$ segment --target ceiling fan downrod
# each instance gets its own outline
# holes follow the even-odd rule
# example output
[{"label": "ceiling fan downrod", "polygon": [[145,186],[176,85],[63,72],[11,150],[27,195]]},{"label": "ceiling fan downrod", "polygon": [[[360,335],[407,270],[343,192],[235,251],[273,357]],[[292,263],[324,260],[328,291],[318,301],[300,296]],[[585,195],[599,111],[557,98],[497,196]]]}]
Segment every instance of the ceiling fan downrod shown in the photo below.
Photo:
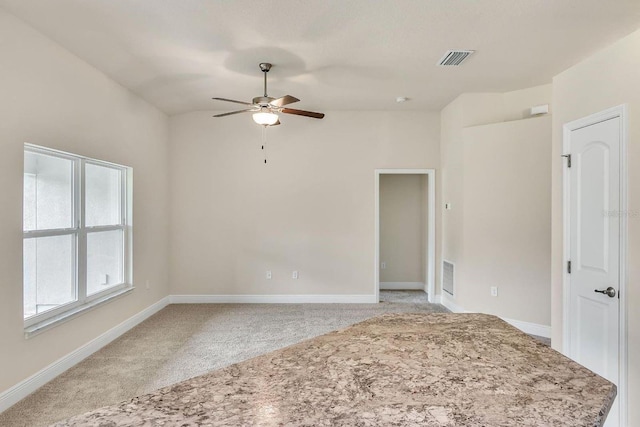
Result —
[{"label": "ceiling fan downrod", "polygon": [[273,65],[270,63],[260,63],[259,66],[264,75],[264,97],[266,98],[268,97],[267,90],[267,74]]}]

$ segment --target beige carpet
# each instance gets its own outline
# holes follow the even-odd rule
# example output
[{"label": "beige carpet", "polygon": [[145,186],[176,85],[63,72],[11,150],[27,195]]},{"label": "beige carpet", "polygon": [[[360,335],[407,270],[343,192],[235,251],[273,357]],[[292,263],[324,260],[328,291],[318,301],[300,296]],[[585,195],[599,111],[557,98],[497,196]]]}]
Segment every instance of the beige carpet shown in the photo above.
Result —
[{"label": "beige carpet", "polygon": [[0,426],[45,426],[65,418],[140,395],[171,384],[344,327],[383,313],[392,312],[440,312],[447,311],[443,306],[427,304],[425,292],[382,292],[383,304],[235,304],[171,305],[49,383],[28,397],[0,415]]},{"label": "beige carpet", "polygon": [[119,402],[153,390],[335,330],[384,313],[403,312],[448,312],[443,306],[426,303],[426,294],[419,291],[386,291],[381,294],[381,304],[237,304],[171,305],[49,383],[16,405],[0,415],[0,426],[45,426],[57,421],[107,405]]}]

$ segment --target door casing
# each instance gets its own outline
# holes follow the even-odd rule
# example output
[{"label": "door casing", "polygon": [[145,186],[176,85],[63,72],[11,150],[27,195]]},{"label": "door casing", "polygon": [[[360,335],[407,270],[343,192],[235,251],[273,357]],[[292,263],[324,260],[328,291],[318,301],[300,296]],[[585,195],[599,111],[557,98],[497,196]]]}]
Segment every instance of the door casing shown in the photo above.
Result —
[{"label": "door casing", "polygon": [[[620,405],[620,426],[627,425],[628,412],[627,399],[627,366],[628,362],[627,345],[627,312],[626,295],[628,271],[627,257],[628,253],[628,189],[627,154],[628,128],[627,123],[627,105],[623,104],[565,124],[563,128],[563,154],[571,154],[571,132],[607,120],[618,117],[620,118],[620,214],[619,223],[620,243],[619,292],[620,300],[619,323],[619,364],[618,397]],[[569,312],[570,308],[570,275],[565,267],[570,259],[570,171],[564,162],[563,167],[563,302],[563,339],[562,346],[563,352],[567,357],[571,357],[569,344],[570,324]]]},{"label": "door casing", "polygon": [[409,174],[426,175],[428,180],[427,185],[427,245],[426,274],[427,283],[425,285],[428,297],[428,301],[432,303],[436,302],[435,285],[436,236],[435,223],[435,216],[436,208],[435,204],[436,196],[435,169],[375,169],[375,231],[374,284],[375,301],[379,303],[380,279],[379,269],[380,263],[380,203],[379,199],[380,191],[380,175],[389,174]]}]

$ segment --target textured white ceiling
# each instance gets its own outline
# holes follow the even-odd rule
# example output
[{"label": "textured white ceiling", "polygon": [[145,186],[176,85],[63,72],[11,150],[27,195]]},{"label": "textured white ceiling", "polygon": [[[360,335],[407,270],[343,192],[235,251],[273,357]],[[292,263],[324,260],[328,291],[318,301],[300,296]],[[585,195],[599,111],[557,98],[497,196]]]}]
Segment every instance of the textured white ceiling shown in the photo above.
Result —
[{"label": "textured white ceiling", "polygon": [[[214,96],[246,100],[262,94],[262,83],[258,63],[264,61],[275,63],[270,75],[270,95],[291,94],[303,100],[294,107],[315,110],[439,109],[463,92],[508,91],[550,82],[553,76],[592,53],[640,27],[640,0],[332,0],[326,1],[274,0],[0,0],[1,6],[169,114],[198,110],[233,110],[235,106],[210,100]],[[473,49],[477,51],[461,68],[444,68],[434,65],[447,49]],[[407,96],[412,100],[400,105],[395,103],[396,96]]]}]

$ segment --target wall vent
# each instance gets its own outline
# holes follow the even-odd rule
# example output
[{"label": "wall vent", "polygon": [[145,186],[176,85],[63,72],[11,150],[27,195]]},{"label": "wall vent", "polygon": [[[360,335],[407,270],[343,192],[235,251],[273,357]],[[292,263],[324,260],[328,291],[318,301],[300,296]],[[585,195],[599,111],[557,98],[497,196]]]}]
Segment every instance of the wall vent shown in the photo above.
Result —
[{"label": "wall vent", "polygon": [[454,264],[450,262],[443,260],[443,280],[442,278],[443,284],[443,290],[449,294],[453,296],[454,294]]},{"label": "wall vent", "polygon": [[439,66],[460,66],[469,56],[476,51],[470,50],[448,50],[438,63]]}]

